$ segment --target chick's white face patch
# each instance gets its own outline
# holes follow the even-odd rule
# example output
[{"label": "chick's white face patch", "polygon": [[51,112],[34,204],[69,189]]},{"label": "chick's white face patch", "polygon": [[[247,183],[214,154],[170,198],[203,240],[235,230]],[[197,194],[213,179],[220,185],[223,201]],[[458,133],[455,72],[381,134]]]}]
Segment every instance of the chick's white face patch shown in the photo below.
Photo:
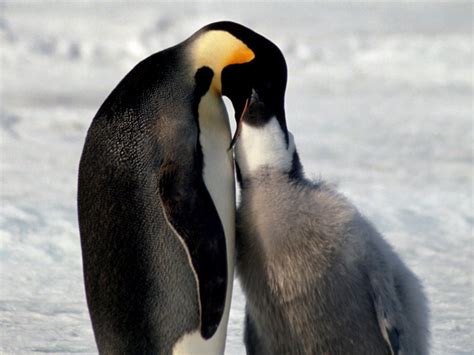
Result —
[{"label": "chick's white face patch", "polygon": [[284,133],[280,125],[274,116],[268,123],[263,126],[252,126],[243,122],[241,128],[240,136],[235,149],[235,157],[240,169],[241,174],[244,176],[251,174],[263,167],[274,168],[281,171],[290,171],[292,166],[293,155],[295,151],[294,139],[291,133],[289,133],[289,142],[287,146]]}]

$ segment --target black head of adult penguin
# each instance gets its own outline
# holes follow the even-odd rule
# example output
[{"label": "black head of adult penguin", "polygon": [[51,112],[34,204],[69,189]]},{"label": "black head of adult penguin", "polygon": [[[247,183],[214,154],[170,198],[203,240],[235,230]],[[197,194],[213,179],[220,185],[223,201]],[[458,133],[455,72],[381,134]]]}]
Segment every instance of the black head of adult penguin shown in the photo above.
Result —
[{"label": "black head of adult penguin", "polygon": [[[284,99],[287,81],[287,66],[283,54],[275,44],[261,35],[237,23],[225,21],[210,24],[204,27],[191,37],[198,45],[210,50],[205,54],[213,56],[218,55],[215,50],[222,50],[219,45],[214,44],[208,48],[206,36],[211,41],[220,40],[216,33],[223,32],[228,33],[242,42],[250,51],[239,49],[221,69],[219,76],[221,80],[218,90],[223,96],[227,96],[232,102],[235,113],[235,118],[238,124],[246,105],[250,99],[253,90],[265,101],[268,112],[275,116],[284,130],[286,132],[286,125],[284,105]],[[266,123],[254,121],[255,125]],[[270,120],[270,115],[264,119]]]},{"label": "black head of adult penguin", "polygon": [[201,31],[211,31],[217,29],[227,31],[238,38],[250,48],[255,55],[253,59],[246,63],[229,65],[224,68],[222,72],[222,94],[230,98],[233,104],[235,111],[235,117],[238,122],[246,104],[250,98],[253,90],[264,100],[269,111],[273,114],[282,119],[280,123],[286,126],[285,120],[284,99],[287,81],[287,66],[283,54],[275,44],[259,34],[247,28],[232,22],[219,22],[204,27]]},{"label": "black head of adult penguin", "polygon": [[[200,30],[197,35],[211,31],[226,31],[240,40],[254,53],[254,57],[248,62],[228,65],[223,68],[221,76],[222,86],[222,95],[229,97],[234,107],[236,121],[238,125],[244,111],[250,100],[253,91],[264,102],[267,114],[259,115],[257,119],[251,121],[247,120],[247,123],[257,126],[266,124],[272,117],[276,117],[284,132],[287,131],[284,106],[287,81],[287,67],[285,59],[281,51],[275,44],[259,34],[241,25],[231,22],[218,22],[209,25]],[[238,138],[239,132],[238,126],[231,144],[233,145]]]},{"label": "black head of adult penguin", "polygon": [[229,22],[219,22],[204,27],[182,43],[152,55],[139,63],[124,77],[103,103],[93,120],[86,137],[79,167],[78,210],[86,294],[94,332],[100,353],[190,353],[223,354],[233,278],[235,218],[235,187],[232,154],[228,149],[231,140],[228,120],[221,96],[227,95],[234,104],[237,118],[242,113],[252,88],[270,93],[267,103],[283,114],[283,95],[286,82],[286,65],[279,49],[268,40],[243,26]]}]

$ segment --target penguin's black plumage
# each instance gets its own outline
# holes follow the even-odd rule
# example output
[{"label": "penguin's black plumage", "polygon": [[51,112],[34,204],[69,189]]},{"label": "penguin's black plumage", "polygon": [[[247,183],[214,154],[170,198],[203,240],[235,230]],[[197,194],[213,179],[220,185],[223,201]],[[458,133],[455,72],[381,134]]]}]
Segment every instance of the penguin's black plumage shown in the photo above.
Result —
[{"label": "penguin's black plumage", "polygon": [[131,70],[106,99],[94,118],[87,134],[79,168],[78,195],[78,211],[86,295],[99,353],[156,354],[223,353],[232,286],[235,209],[232,152],[228,150],[231,139],[225,108],[220,95],[226,95],[233,101],[237,117],[242,111],[251,86],[272,73],[272,53],[279,51],[272,43],[249,29],[231,22],[218,22],[205,27],[181,44],[148,57]]}]

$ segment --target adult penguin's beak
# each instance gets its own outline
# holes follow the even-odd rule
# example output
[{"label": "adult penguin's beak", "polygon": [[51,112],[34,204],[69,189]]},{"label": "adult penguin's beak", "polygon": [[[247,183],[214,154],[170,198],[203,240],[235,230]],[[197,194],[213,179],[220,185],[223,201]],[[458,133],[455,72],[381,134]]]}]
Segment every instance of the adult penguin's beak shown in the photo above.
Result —
[{"label": "adult penguin's beak", "polygon": [[247,113],[249,105],[249,100],[250,102],[251,98],[247,98],[249,99],[246,99],[242,112],[238,120],[237,119],[237,124],[236,129],[232,138],[229,148],[229,150],[231,150],[237,142],[240,135],[241,129],[241,125],[245,114]]},{"label": "adult penguin's beak", "polygon": [[254,107],[258,104],[260,103],[260,99],[255,89],[252,89],[252,91],[250,97],[246,99],[244,107],[237,122],[237,126],[230,145],[229,150],[233,148],[237,142],[239,138],[243,121],[245,120],[245,116],[249,114],[249,110]]}]

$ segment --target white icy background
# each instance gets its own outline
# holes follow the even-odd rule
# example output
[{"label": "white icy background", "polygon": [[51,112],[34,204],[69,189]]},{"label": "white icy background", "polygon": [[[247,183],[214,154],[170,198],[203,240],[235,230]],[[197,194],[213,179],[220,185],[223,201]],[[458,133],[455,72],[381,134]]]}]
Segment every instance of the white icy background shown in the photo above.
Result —
[{"label": "white icy background", "polygon": [[[308,175],[334,181],[375,224],[423,281],[431,304],[433,354],[472,354],[474,349],[473,298],[473,204],[472,117],[473,71],[472,4],[468,3],[299,3],[181,3],[91,2],[87,1],[41,2],[0,2],[1,102],[0,106],[1,160],[0,267],[0,353],[60,352],[92,353],[96,351],[84,297],[79,240],[76,216],[76,178],[78,162],[87,128],[98,107],[117,83],[138,61],[152,53],[179,42],[207,23],[223,19],[231,19],[247,25],[270,38],[280,46],[288,61],[287,116]],[[243,354],[242,338],[243,296],[236,284],[228,335],[227,354]]]}]

